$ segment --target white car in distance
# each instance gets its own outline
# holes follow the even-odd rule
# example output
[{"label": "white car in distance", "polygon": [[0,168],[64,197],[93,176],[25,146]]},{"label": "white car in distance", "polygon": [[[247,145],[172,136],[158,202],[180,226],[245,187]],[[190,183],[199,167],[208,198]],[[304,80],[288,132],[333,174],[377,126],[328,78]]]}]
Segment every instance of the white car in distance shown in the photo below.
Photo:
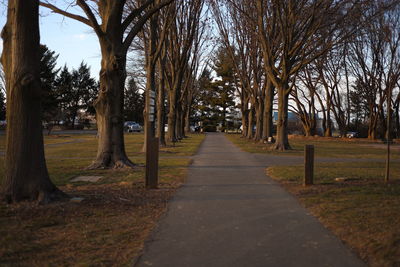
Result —
[{"label": "white car in distance", "polygon": [[142,125],[141,127],[138,123],[131,121],[127,121],[124,123],[124,127],[125,131],[130,132],[141,132],[142,130]]}]

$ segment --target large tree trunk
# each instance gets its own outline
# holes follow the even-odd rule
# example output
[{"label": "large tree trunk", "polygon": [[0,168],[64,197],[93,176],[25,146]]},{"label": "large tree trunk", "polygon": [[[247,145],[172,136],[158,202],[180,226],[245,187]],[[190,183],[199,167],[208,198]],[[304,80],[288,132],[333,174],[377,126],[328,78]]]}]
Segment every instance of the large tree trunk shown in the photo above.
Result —
[{"label": "large tree trunk", "polygon": [[190,133],[191,132],[190,129],[190,104],[189,107],[186,108],[185,115],[185,135]]},{"label": "large tree trunk", "polygon": [[4,191],[6,202],[18,202],[24,200],[38,201],[43,204],[66,197],[50,180],[45,161],[41,117],[41,88],[39,68],[40,57],[39,52],[39,23],[38,16],[39,8],[37,0],[8,0],[8,7],[7,22],[2,33],[4,45],[1,61],[3,65],[6,79],[7,103],[7,118],[5,168]]},{"label": "large tree trunk", "polygon": [[245,136],[249,139],[253,139],[254,133],[253,135],[254,121],[254,106],[252,106],[249,111],[248,114],[248,121],[247,136]]},{"label": "large tree trunk", "polygon": [[324,136],[327,137],[332,137],[332,123],[330,111],[330,107],[328,104],[327,111],[326,119],[325,123],[326,123],[325,127]]},{"label": "large tree trunk", "polygon": [[176,135],[176,130],[175,132],[176,124],[176,117],[177,113],[176,108],[176,103],[177,101],[176,94],[175,90],[169,90],[169,104],[168,123],[168,141],[174,143],[178,141]]},{"label": "large tree trunk", "polygon": [[243,98],[242,96],[241,104],[241,108],[242,116],[241,121],[242,119],[242,136],[243,138],[247,136],[248,120],[248,112],[249,114],[248,105],[248,100]]},{"label": "large tree trunk", "polygon": [[120,52],[119,44],[111,43],[111,40],[100,40],[102,55],[100,78],[100,89],[98,97],[94,104],[96,110],[96,114],[98,129],[98,151],[95,161],[87,169],[110,168],[116,168],[133,167],[134,165],[128,158],[125,151],[123,125],[123,112],[124,90],[126,75],[126,54]]},{"label": "large tree trunk", "polygon": [[372,115],[371,114],[369,122],[368,135],[368,139],[374,140],[377,139],[377,132],[376,121],[377,121],[375,117]]},{"label": "large tree trunk", "polygon": [[387,131],[388,131],[387,126],[387,117],[385,116],[385,112],[383,106],[383,105],[379,108],[378,119],[378,125],[380,126],[376,127],[379,129],[379,137],[383,140],[385,140]]},{"label": "large tree trunk", "polygon": [[164,118],[165,112],[165,80],[163,71],[165,66],[165,60],[163,57],[159,62],[158,67],[160,75],[158,88],[157,101],[157,130],[156,135],[159,139],[159,145],[163,147],[167,146],[166,145],[165,134],[165,122]]},{"label": "large tree trunk", "polygon": [[261,101],[257,103],[255,107],[256,109],[256,130],[254,138],[254,141],[258,141],[262,140],[263,132],[263,122],[264,108],[264,104],[262,99],[259,100]]},{"label": "large tree trunk", "polygon": [[285,92],[287,87],[288,86],[283,86],[283,88],[279,88],[278,91],[278,112],[277,129],[277,133],[276,142],[274,146],[274,149],[283,151],[286,150],[291,149],[288,139],[288,132],[287,128],[288,124],[288,103],[289,95]]},{"label": "large tree trunk", "polygon": [[183,138],[184,137],[182,132],[183,128],[183,112],[182,107],[178,107],[178,105],[176,111],[177,111],[176,118],[176,126],[175,130],[176,132],[176,136],[178,140],[182,140]]},{"label": "large tree trunk", "polygon": [[315,135],[316,133],[316,127],[315,122],[310,119],[307,123],[307,121],[302,122],[304,131],[306,137],[310,137]]},{"label": "large tree trunk", "polygon": [[264,109],[263,130],[263,135],[262,139],[264,142],[270,140],[273,142],[273,112],[274,89],[274,87],[270,81],[267,81],[266,92],[264,102]]}]

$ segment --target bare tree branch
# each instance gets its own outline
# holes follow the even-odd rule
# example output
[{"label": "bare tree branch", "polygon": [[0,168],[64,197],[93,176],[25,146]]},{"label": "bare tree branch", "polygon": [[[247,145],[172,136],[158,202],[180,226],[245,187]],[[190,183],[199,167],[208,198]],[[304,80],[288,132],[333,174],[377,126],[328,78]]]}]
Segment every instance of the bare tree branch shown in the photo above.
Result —
[{"label": "bare tree branch", "polygon": [[53,11],[52,12],[60,14],[67,17],[81,22],[89,26],[89,27],[93,27],[89,19],[86,18],[82,16],[68,12],[57,7],[47,2],[40,1],[39,5],[49,9]]}]

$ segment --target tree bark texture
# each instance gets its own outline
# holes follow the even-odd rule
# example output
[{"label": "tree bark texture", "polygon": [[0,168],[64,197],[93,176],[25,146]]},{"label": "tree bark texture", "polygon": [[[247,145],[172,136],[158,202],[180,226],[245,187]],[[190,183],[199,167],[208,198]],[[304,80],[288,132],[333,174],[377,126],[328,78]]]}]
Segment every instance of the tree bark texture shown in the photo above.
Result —
[{"label": "tree bark texture", "polygon": [[134,167],[134,164],[128,158],[125,151],[123,125],[123,112],[124,90],[126,75],[126,55],[121,50],[119,36],[115,34],[116,38],[109,38],[100,39],[100,44],[102,55],[100,78],[100,89],[98,97],[94,104],[96,111],[96,116],[98,128],[98,147],[96,159],[87,169]]},{"label": "tree bark texture", "polygon": [[177,115],[176,106],[177,102],[176,93],[174,90],[169,90],[169,103],[168,122],[168,141],[174,143],[178,141],[176,135],[175,126],[176,128],[176,119]]},{"label": "tree bark texture", "polygon": [[7,22],[2,32],[4,46],[1,61],[3,65],[6,79],[7,103],[7,122],[4,190],[6,202],[18,202],[24,200],[37,201],[44,204],[67,197],[64,193],[59,190],[50,180],[46,165],[44,151],[41,116],[41,86],[39,68],[40,57],[39,52],[39,2],[35,0],[8,0],[8,7]]},{"label": "tree bark texture", "polygon": [[164,119],[165,111],[165,75],[163,71],[164,71],[165,67],[165,57],[163,56],[159,59],[158,63],[159,75],[160,75],[159,80],[157,98],[157,130],[156,135],[159,139],[159,144],[162,148],[166,146],[165,133],[165,117]]},{"label": "tree bark texture", "polygon": [[273,137],[273,108],[274,92],[274,88],[271,82],[267,80],[267,85],[265,90],[266,90],[264,102],[264,109],[263,130],[263,134],[262,141],[268,141],[268,139]]},{"label": "tree bark texture", "polygon": [[260,99],[261,101],[257,103],[256,104],[256,117],[255,115],[256,123],[256,129],[254,137],[254,141],[258,141],[262,140],[263,132],[263,122],[264,108],[264,104],[262,100]]},{"label": "tree bark texture", "polygon": [[283,86],[282,88],[278,88],[278,112],[277,129],[277,133],[276,142],[274,146],[274,149],[283,151],[286,150],[291,149],[288,139],[288,129],[287,131],[288,123],[288,102],[289,96],[286,92],[287,90],[287,86]]},{"label": "tree bark texture", "polygon": [[175,133],[178,140],[182,140],[184,136],[183,135],[183,113],[182,106],[180,105],[176,107],[177,114],[176,115],[176,122]]},{"label": "tree bark texture", "polygon": [[185,114],[185,135],[190,133],[191,132],[190,127],[190,108],[187,108]]},{"label": "tree bark texture", "polygon": [[248,124],[247,133],[246,137],[249,139],[253,139],[254,133],[253,135],[254,121],[254,107],[252,106],[249,111],[248,114]]},{"label": "tree bark texture", "polygon": [[[243,138],[247,136],[248,122],[248,112],[249,114],[248,105],[248,98],[243,96],[241,98],[241,104],[242,122],[242,136]],[[244,92],[242,92],[242,95],[246,93]]]}]

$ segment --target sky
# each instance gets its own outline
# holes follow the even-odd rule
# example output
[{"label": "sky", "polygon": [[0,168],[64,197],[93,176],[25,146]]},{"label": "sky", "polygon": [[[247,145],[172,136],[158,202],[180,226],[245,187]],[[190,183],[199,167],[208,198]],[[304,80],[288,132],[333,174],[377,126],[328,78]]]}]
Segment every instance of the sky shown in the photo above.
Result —
[{"label": "sky", "polygon": [[[62,67],[66,64],[69,69],[78,67],[83,60],[90,68],[92,76],[98,79],[100,68],[101,55],[97,37],[91,29],[91,28],[80,22],[75,21],[57,14],[52,14],[46,8],[41,8],[40,26],[41,44],[47,45],[49,49],[56,52],[59,56],[57,62],[58,66]],[[0,5],[0,28],[2,29],[6,21],[6,13],[4,5]],[[2,51],[3,45],[0,37],[0,52]]]}]

